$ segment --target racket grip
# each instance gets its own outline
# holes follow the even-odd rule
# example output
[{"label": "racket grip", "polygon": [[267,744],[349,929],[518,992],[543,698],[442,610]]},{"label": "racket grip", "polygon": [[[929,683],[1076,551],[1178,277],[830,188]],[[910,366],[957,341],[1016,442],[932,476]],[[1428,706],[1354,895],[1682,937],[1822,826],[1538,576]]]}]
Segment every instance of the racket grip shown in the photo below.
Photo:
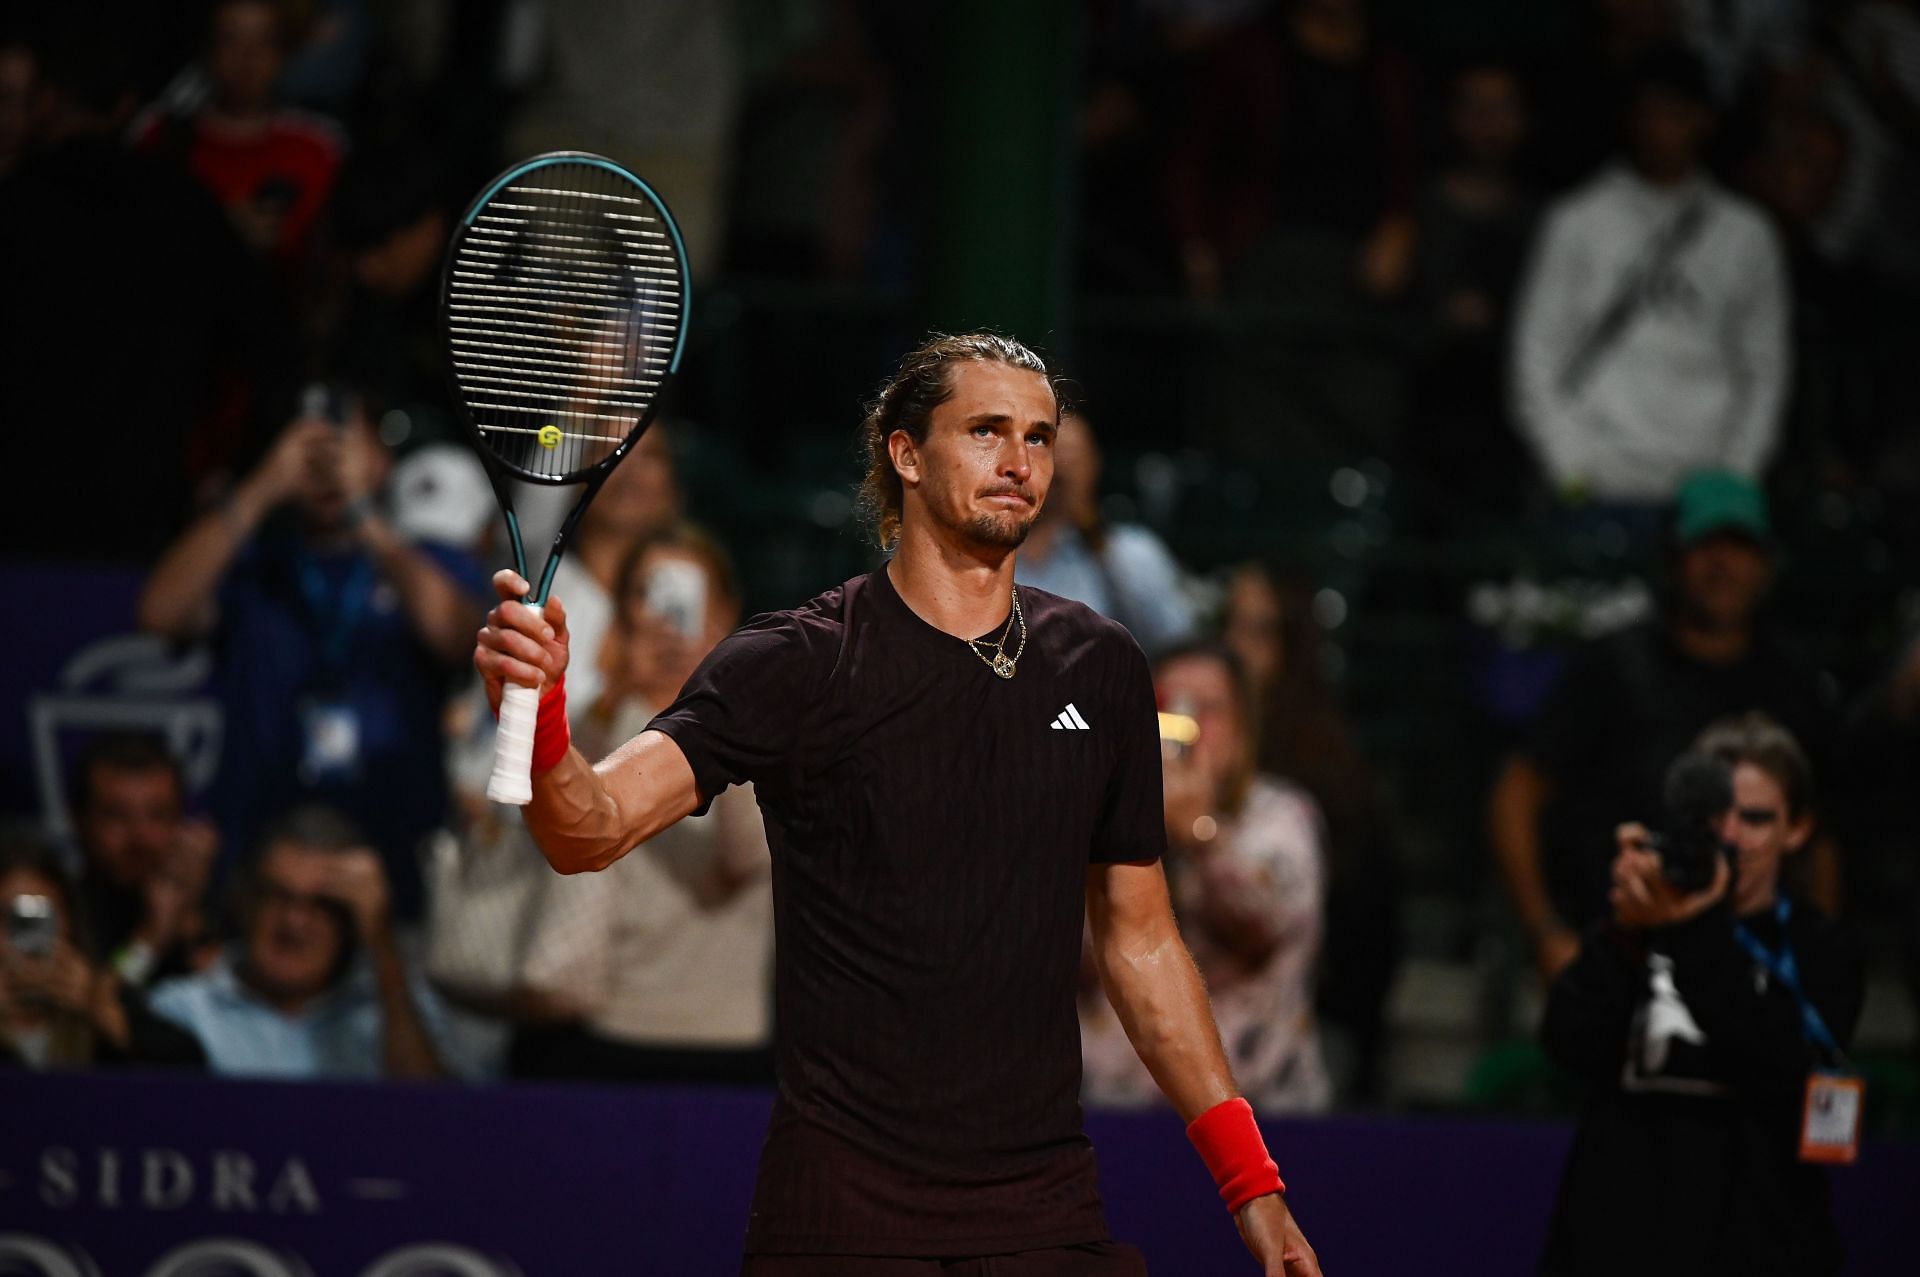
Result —
[{"label": "racket grip", "polygon": [[510,683],[504,688],[497,730],[494,764],[487,788],[487,797],[496,802],[524,806],[531,800],[531,763],[541,690]]},{"label": "racket grip", "polygon": [[[509,682],[504,688],[498,719],[494,764],[486,792],[491,801],[524,807],[531,801],[531,764],[542,688],[532,688]],[[538,613],[538,605],[530,605]]]}]

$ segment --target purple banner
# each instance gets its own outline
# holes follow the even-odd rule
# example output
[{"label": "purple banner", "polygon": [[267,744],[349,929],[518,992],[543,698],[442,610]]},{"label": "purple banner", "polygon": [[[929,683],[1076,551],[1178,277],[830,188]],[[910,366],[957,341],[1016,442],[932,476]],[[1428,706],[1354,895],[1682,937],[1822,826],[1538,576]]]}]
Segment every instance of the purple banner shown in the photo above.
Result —
[{"label": "purple banner", "polygon": [[[612,1273],[688,1277],[734,1273],[768,1102],[765,1095],[646,1089],[281,1084],[158,1078],[8,1074],[0,1078],[0,1273],[7,1277],[591,1277]],[[1263,1123],[1293,1187],[1289,1196],[1331,1274],[1526,1274],[1533,1269],[1568,1136],[1559,1125],[1416,1119],[1345,1118]],[[1099,1114],[1089,1118],[1114,1234],[1143,1247],[1158,1277],[1251,1273],[1252,1267],[1174,1117]],[[1920,1146],[1877,1144],[1834,1180],[1855,1274],[1911,1273],[1911,1211],[1920,1198]]]}]

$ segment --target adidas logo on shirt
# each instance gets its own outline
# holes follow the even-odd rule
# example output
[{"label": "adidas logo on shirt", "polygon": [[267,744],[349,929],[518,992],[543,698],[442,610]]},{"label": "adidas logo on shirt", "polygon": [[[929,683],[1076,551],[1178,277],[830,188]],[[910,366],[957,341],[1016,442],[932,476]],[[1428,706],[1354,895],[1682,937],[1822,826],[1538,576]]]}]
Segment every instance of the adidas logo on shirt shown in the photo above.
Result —
[{"label": "adidas logo on shirt", "polygon": [[1073,704],[1069,703],[1061,713],[1049,724],[1053,730],[1091,730],[1088,724]]}]

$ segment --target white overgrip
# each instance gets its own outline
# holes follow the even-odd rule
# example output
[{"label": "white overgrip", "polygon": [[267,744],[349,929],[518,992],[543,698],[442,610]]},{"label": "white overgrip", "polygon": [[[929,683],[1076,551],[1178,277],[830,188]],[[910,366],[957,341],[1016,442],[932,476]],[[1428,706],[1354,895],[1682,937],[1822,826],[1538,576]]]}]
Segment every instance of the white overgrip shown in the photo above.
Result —
[{"label": "white overgrip", "polygon": [[[498,720],[494,764],[487,788],[487,796],[493,801],[523,807],[531,801],[531,764],[541,693],[541,689],[509,682],[504,689]],[[529,605],[538,614],[540,607]]]}]

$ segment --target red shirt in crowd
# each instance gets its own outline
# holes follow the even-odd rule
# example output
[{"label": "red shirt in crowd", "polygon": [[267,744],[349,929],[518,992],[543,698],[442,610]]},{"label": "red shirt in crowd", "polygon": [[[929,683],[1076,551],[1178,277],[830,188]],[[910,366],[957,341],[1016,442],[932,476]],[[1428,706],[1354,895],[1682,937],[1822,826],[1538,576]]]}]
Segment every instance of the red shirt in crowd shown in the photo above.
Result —
[{"label": "red shirt in crowd", "polygon": [[271,238],[266,247],[274,259],[284,264],[298,257],[333,185],[342,160],[343,146],[337,127],[322,117],[283,109],[261,120],[233,121],[208,111],[188,118],[164,114],[156,116],[139,135],[138,147],[153,153],[177,147],[192,174],[247,228],[258,224]]}]

